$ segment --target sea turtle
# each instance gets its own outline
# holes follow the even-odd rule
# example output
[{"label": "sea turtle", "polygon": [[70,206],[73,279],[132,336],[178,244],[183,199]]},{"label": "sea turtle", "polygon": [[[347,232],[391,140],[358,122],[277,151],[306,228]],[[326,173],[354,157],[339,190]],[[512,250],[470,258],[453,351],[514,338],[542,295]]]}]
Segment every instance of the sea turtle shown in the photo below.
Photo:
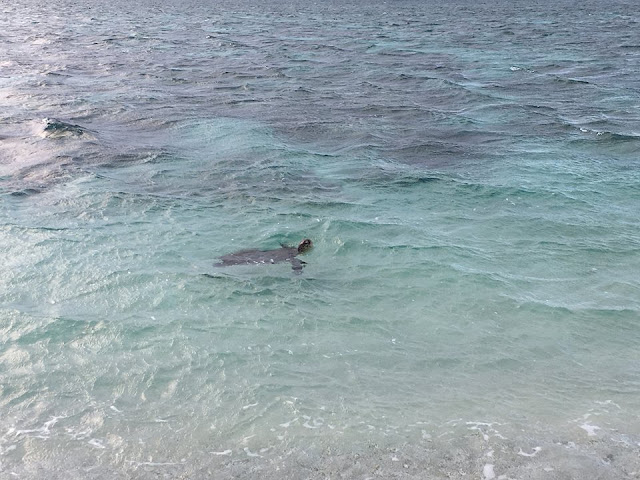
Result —
[{"label": "sea turtle", "polygon": [[306,263],[300,260],[296,256],[306,252],[312,248],[313,244],[310,239],[303,239],[296,248],[281,243],[281,248],[270,250],[256,250],[258,249],[243,250],[220,257],[220,262],[213,265],[219,267],[235,265],[252,264],[273,264],[287,261],[291,263],[293,270],[297,273],[301,273],[303,266]]}]

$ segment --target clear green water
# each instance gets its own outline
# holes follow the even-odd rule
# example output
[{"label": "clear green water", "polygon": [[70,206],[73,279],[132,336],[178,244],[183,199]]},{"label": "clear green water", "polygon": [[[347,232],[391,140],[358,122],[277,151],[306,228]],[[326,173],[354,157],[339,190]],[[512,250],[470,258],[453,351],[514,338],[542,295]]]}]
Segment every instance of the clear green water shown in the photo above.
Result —
[{"label": "clear green water", "polygon": [[[507,11],[504,18],[482,7],[404,5],[390,8],[384,21],[378,8],[292,6],[265,12],[188,5],[172,11],[112,10],[94,4],[91,12],[73,13],[72,4],[53,5],[77,21],[26,4],[4,8],[12,44],[2,47],[11,76],[2,77],[3,112],[0,225],[0,475],[11,478],[311,478],[633,478],[639,469],[640,350],[640,229],[638,83],[630,74],[638,64],[638,49],[626,33],[638,16],[622,4],[597,20],[581,11],[560,39],[541,10]],[[217,257],[242,248],[274,248],[308,237],[316,243],[300,276],[287,264],[213,268]],[[57,137],[44,130],[41,118],[54,116],[89,129],[79,137],[59,128]],[[507,29],[509,41],[495,43],[494,32]],[[610,57],[609,50],[628,44],[624,55]]]}]

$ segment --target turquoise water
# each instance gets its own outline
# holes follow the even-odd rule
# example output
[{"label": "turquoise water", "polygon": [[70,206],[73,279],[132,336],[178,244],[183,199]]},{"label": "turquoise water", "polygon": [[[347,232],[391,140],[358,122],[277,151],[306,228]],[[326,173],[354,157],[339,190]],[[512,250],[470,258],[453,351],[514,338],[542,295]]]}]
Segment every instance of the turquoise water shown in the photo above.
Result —
[{"label": "turquoise water", "polygon": [[[632,5],[567,4],[490,6],[454,3],[231,5],[181,4],[143,5],[23,1],[1,7],[0,148],[0,473],[3,478],[607,478],[635,478],[640,470],[640,330],[640,206],[639,17]],[[288,264],[212,267],[218,257],[243,248],[269,249],[309,237],[315,242],[300,276]]]}]

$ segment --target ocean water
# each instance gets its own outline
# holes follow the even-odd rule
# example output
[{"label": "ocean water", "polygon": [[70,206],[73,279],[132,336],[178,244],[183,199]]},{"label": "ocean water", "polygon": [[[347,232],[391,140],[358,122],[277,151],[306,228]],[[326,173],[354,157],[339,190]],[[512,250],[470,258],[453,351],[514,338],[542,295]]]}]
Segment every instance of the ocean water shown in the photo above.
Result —
[{"label": "ocean water", "polygon": [[[271,2],[14,0],[0,7],[0,478],[35,479],[308,479],[631,479],[640,476],[640,16],[635,2],[505,1]],[[243,248],[269,249],[307,237],[316,243],[300,276],[287,264],[213,267],[218,257]]]}]

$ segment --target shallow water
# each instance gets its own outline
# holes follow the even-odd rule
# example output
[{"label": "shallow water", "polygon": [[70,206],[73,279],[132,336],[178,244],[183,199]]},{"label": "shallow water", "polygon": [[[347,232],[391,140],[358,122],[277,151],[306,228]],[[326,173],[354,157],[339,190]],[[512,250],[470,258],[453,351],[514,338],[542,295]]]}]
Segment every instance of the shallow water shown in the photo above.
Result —
[{"label": "shallow water", "polygon": [[[640,471],[640,332],[640,202],[639,19],[633,4],[565,3],[477,5],[469,3],[261,4],[36,2],[22,0],[2,6],[0,21],[0,252],[0,473],[8,478],[607,478],[634,478]],[[288,264],[212,267],[218,257],[243,248],[269,249],[310,237],[315,245],[300,276]]]}]

